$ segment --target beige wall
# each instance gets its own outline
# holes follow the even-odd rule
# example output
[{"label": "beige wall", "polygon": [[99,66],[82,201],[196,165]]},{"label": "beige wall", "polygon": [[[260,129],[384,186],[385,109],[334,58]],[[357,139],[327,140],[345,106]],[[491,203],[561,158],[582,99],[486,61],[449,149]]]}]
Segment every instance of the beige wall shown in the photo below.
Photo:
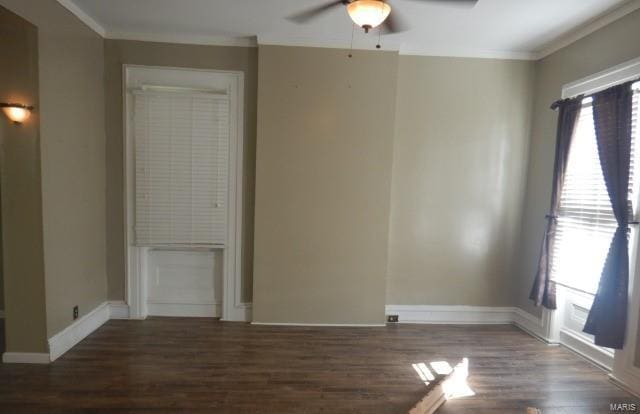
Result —
[{"label": "beige wall", "polygon": [[356,52],[351,60],[345,50],[331,49],[261,46],[259,51],[258,128],[253,316],[257,322],[337,323],[380,323],[384,321],[385,279],[397,67],[397,54],[381,52]]},{"label": "beige wall", "polygon": [[561,90],[563,85],[629,60],[640,56],[640,9],[545,58],[536,63],[536,78],[534,92],[535,103],[534,108],[526,194],[518,261],[520,265],[515,275],[514,293],[515,305],[535,314],[540,314],[540,308],[534,308],[528,298],[537,262],[545,222],[544,217],[549,207],[555,147],[555,133],[557,114],[548,108],[551,103],[561,97]]},{"label": "beige wall", "polygon": [[107,156],[107,255],[108,277],[108,298],[115,300],[123,300],[125,292],[124,255],[123,159],[122,78],[123,64],[242,71],[245,75],[245,122],[243,199],[244,203],[243,218],[244,222],[242,251],[243,257],[243,300],[250,302],[252,290],[254,200],[257,85],[257,48],[189,45],[117,40],[105,40],[105,75]]},{"label": "beige wall", "polygon": [[480,59],[401,56],[399,65],[389,243],[389,261],[387,281],[387,304],[508,306],[512,303],[510,295],[511,273],[520,221],[529,134],[533,69],[532,62]]},{"label": "beige wall", "polygon": [[23,125],[13,125],[0,113],[1,172],[2,210],[3,225],[2,230],[4,263],[5,319],[6,350],[10,352],[47,352],[45,294],[45,278],[43,256],[43,242],[39,131],[40,115],[38,96],[38,28],[0,6],[0,55],[2,59],[0,66],[0,102],[15,102],[29,104],[36,107],[32,117]]},{"label": "beige wall", "polygon": [[47,321],[47,330],[49,338],[73,322],[72,311],[74,304],[79,306],[81,316],[92,310],[106,299],[105,220],[105,149],[104,126],[103,39],[80,21],[55,0],[0,0],[3,4],[38,27],[39,38],[41,162]]}]

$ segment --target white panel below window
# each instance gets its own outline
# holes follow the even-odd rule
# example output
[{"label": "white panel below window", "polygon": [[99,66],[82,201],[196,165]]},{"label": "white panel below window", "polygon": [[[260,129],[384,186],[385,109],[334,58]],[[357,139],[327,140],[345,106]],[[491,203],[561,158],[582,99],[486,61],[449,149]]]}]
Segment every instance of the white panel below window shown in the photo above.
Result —
[{"label": "white panel below window", "polygon": [[147,301],[149,314],[159,316],[202,316],[215,317],[220,316],[219,311],[222,295],[222,258],[221,251],[185,251],[151,250],[149,254],[147,282]]},{"label": "white panel below window", "polygon": [[612,349],[602,347],[595,345],[593,336],[583,332],[583,329],[593,302],[594,295],[558,285],[558,311],[561,316],[559,337],[560,343],[577,352],[584,355],[604,368],[610,371],[613,365],[614,353]]}]

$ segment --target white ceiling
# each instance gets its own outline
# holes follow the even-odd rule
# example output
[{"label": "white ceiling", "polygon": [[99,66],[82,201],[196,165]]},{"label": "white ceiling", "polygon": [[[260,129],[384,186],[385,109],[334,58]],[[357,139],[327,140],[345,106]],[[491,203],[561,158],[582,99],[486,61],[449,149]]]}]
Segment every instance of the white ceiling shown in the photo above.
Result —
[{"label": "white ceiling", "polygon": [[[570,42],[571,35],[575,38],[602,25],[604,20],[612,20],[640,7],[640,0],[482,0],[473,9],[408,0],[388,0],[392,7],[410,27],[409,31],[381,37],[383,48],[409,54],[456,56],[502,57],[529,59],[538,57],[558,46],[559,41]],[[306,25],[298,25],[285,19],[289,15],[329,0],[58,0],[107,37],[188,43],[223,44],[248,44],[257,37],[258,43],[314,46],[349,47],[352,25],[344,7],[340,7]],[[377,41],[377,32],[367,35],[357,30],[354,41],[355,48],[373,48]]]}]

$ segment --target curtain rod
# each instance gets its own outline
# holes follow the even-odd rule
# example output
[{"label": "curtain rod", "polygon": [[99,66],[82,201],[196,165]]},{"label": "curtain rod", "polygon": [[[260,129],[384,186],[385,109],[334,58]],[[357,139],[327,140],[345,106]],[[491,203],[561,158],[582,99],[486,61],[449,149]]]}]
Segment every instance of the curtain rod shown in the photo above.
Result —
[{"label": "curtain rod", "polygon": [[555,101],[551,104],[550,109],[555,110],[564,102],[581,97],[583,99],[586,97],[591,97],[596,94],[606,90],[623,84],[628,83],[632,85],[637,82],[640,82],[640,77],[622,82],[616,85],[611,86],[606,88],[592,93],[588,95],[577,95],[573,97],[561,99]]},{"label": "curtain rod", "polygon": [[555,101],[551,104],[550,109],[555,111],[556,110],[559,108],[562,103],[571,99],[574,99],[572,98],[567,98],[563,99],[560,99]]}]

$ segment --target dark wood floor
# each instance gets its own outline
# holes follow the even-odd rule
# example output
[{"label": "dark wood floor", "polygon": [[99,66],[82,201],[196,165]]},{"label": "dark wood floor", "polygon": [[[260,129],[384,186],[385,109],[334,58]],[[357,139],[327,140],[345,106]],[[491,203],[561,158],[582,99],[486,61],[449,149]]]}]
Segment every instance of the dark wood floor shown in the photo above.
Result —
[{"label": "dark wood floor", "polygon": [[223,323],[210,319],[152,318],[145,321],[110,321],[53,364],[45,366],[0,363],[0,413],[144,412],[261,413],[405,413],[425,394],[425,386],[412,367],[414,363],[444,360],[454,363],[464,357],[469,358],[469,384],[476,395],[446,402],[440,413],[524,413],[527,406],[539,407],[545,413],[606,413],[610,402],[636,402],[634,398],[608,382],[606,374],[562,348],[546,346],[513,326],[441,326],[396,325],[383,328],[321,328],[252,326],[238,323]]}]

